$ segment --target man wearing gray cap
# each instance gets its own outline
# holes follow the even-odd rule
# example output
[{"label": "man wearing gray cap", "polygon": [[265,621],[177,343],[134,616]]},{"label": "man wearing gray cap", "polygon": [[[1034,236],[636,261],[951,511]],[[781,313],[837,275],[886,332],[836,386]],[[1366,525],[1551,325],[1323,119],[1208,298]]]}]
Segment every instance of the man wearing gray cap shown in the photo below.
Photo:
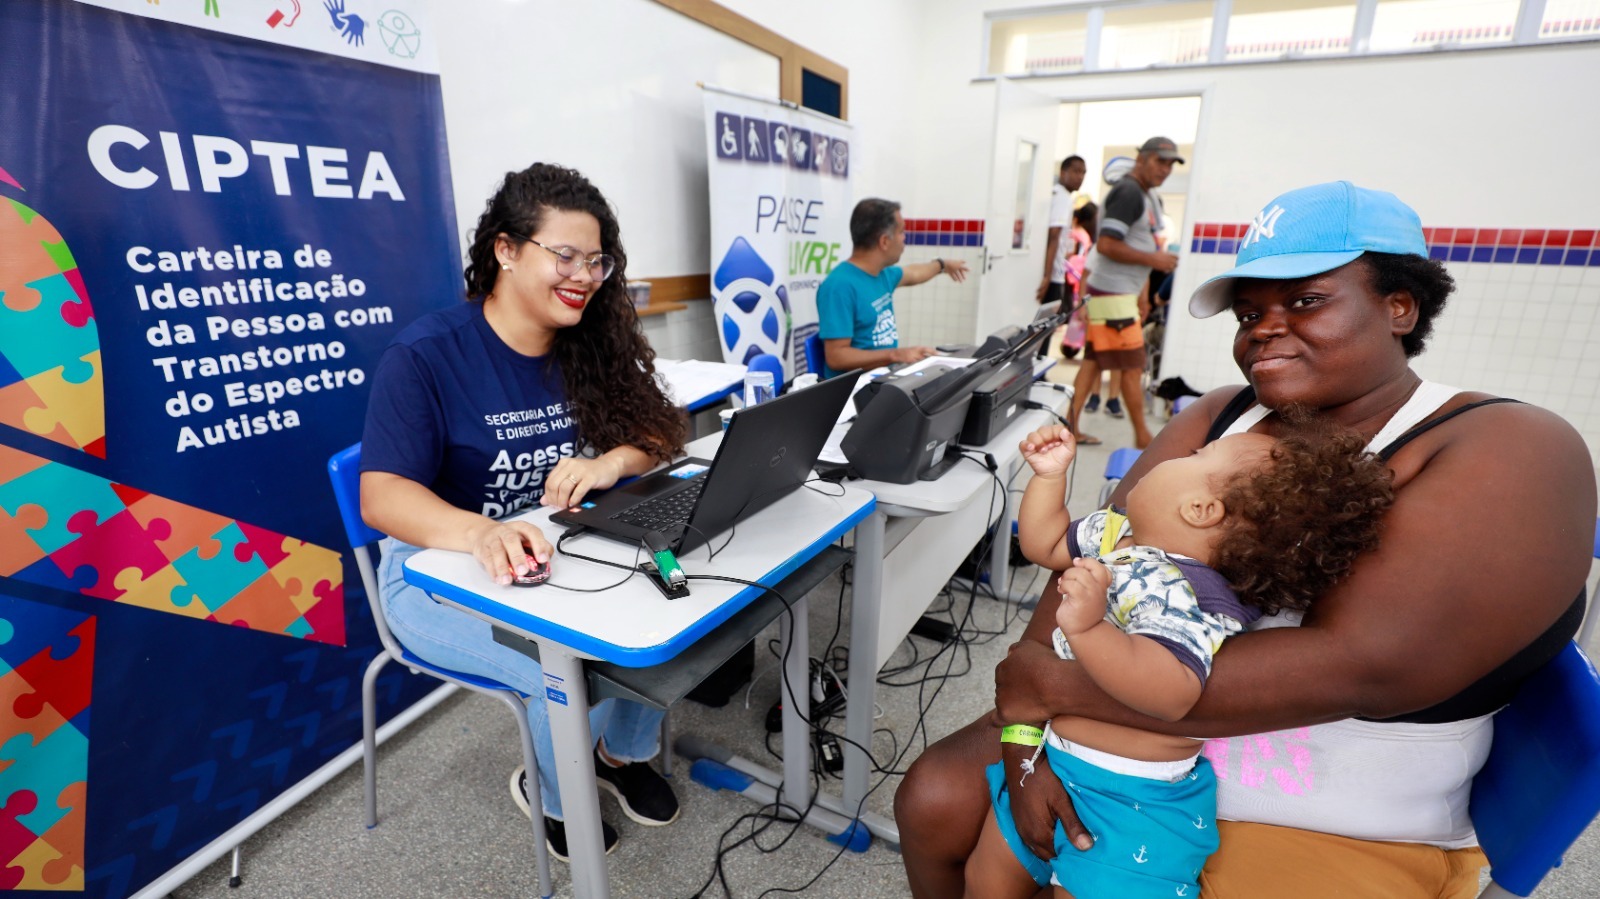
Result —
[{"label": "man wearing gray cap", "polygon": [[1122,391],[1138,448],[1147,447],[1153,437],[1144,420],[1143,395],[1140,379],[1146,362],[1141,321],[1149,308],[1145,291],[1152,269],[1170,273],[1177,267],[1177,257],[1158,248],[1156,237],[1162,222],[1162,203],[1155,190],[1170,176],[1174,163],[1184,163],[1173,140],[1153,136],[1140,147],[1133,169],[1112,187],[1103,208],[1097,241],[1086,262],[1086,283],[1088,331],[1084,364],[1079,368],[1070,415],[1071,428],[1082,442],[1099,442],[1085,439],[1078,427],[1079,414],[1102,369],[1121,379]]}]

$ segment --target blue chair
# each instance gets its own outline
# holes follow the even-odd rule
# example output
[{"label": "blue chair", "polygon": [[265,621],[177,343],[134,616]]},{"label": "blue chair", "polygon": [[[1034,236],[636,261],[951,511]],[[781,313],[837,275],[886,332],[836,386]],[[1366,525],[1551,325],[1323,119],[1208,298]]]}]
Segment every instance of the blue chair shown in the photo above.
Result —
[{"label": "blue chair", "polygon": [[1107,461],[1104,473],[1105,481],[1101,489],[1097,508],[1104,508],[1119,481],[1124,477],[1141,454],[1140,450],[1129,447],[1122,447],[1113,451]]},{"label": "blue chair", "polygon": [[425,674],[450,684],[495,698],[508,706],[517,721],[524,761],[541,896],[550,897],[553,891],[548,859],[537,766],[526,708],[527,697],[512,688],[487,678],[438,668],[412,654],[399,644],[389,629],[377,587],[378,582],[370,546],[385,536],[365,523],[360,512],[359,472],[362,444],[357,443],[332,455],[327,466],[338,506],[383,648],[366,668],[362,688],[366,827],[376,827],[376,709],[375,682],[379,672],[393,659],[416,673]]},{"label": "blue chair", "polygon": [[1174,415],[1179,413],[1199,397],[1185,395],[1177,398],[1172,404],[1172,412]]},{"label": "blue chair", "polygon": [[753,372],[770,372],[773,376],[775,394],[782,394],[785,383],[785,375],[783,363],[777,355],[764,353],[751,358],[747,364],[747,370]]},{"label": "blue chair", "polygon": [[1480,843],[1490,862],[1492,882],[1480,897],[1528,896],[1600,812],[1600,675],[1576,644],[1570,644],[1544,668],[1527,680],[1509,705],[1494,718],[1494,739],[1487,762],[1473,780],[1469,809]]},{"label": "blue chair", "polygon": [[820,379],[825,373],[825,358],[822,340],[819,335],[814,333],[805,340],[803,347],[808,372],[816,373]]},{"label": "blue chair", "polygon": [[[1600,617],[1595,614],[1594,605],[1595,594],[1600,591],[1600,581],[1589,592],[1589,608],[1586,613],[1582,626],[1576,640],[1580,648],[1588,646],[1592,634]],[[1600,519],[1597,518],[1593,557],[1600,560]]]}]

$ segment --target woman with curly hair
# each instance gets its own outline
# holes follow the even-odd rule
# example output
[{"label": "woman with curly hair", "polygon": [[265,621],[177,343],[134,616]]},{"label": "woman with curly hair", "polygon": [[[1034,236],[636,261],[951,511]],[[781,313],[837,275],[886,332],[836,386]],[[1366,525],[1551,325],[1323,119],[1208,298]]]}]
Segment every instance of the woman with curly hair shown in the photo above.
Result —
[{"label": "woman with curly hair", "polygon": [[[365,521],[386,534],[378,577],[390,627],[399,641],[418,656],[444,668],[487,676],[531,695],[543,694],[539,663],[493,641],[488,623],[437,603],[403,580],[402,562],[423,547],[469,552],[500,585],[549,564],[553,546],[536,526],[503,518],[536,503],[564,508],[676,455],[682,449],[685,420],[654,379],[654,358],[626,292],[626,259],[615,214],[598,189],[575,170],[537,163],[524,171],[508,173],[478,221],[464,275],[468,302],[427,315],[403,330],[384,353],[374,377],[363,441],[361,497]],[[606,699],[591,710],[599,785],[617,796],[629,818],[646,825],[665,825],[677,817],[678,803],[667,783],[644,762],[658,753],[661,713],[631,702]],[[565,861],[567,849],[545,703],[529,703],[550,851]],[[519,766],[510,779],[513,798],[526,813],[525,771]],[[616,844],[616,830],[603,827],[607,852]]]},{"label": "woman with curly hair", "polygon": [[[1059,658],[1078,660],[1094,683],[1131,709],[1169,722],[1183,717],[1201,696],[1217,647],[1263,615],[1308,609],[1315,598],[1347,573],[1356,557],[1378,545],[1379,520],[1393,502],[1392,476],[1355,433],[1311,432],[1278,440],[1258,433],[1230,436],[1152,468],[1128,494],[1126,512],[1110,507],[1073,522],[1064,506],[1065,475],[1077,449],[1068,427],[1038,429],[1020,447],[1033,472],[1018,513],[1023,554],[1040,566],[1062,570],[1052,643]],[[1078,899],[1143,895],[1199,895],[1198,873],[1217,845],[1215,776],[1196,739],[1060,715],[1038,727],[1006,726],[1000,740],[1035,747],[1024,768],[1031,770],[1042,752],[1059,779],[1072,785],[1077,813],[1098,839],[1086,852],[1062,845],[1048,863],[1036,857],[1016,832],[1003,765],[988,766],[993,807],[966,868],[968,894],[1026,899],[1052,882]]]},{"label": "woman with curly hair", "polygon": [[1075,811],[1075,792],[1045,765],[1016,787],[1031,749],[1000,742],[997,724],[1070,716],[1170,735],[1204,738],[1218,781],[1219,846],[1198,881],[1208,899],[1379,897],[1386,899],[1461,899],[1476,896],[1483,859],[1468,812],[1471,783],[1488,754],[1496,710],[1569,642],[1583,616],[1596,513],[1596,473],[1581,434],[1549,410],[1425,380],[1414,367],[1454,286],[1449,273],[1429,254],[1418,214],[1393,195],[1337,181],[1289,191],[1264,205],[1241,244],[1236,266],[1199,287],[1188,305],[1194,317],[1231,316],[1233,357],[1247,385],[1215,389],[1169,421],[1111,496],[1120,504],[1159,466],[1234,433],[1284,437],[1294,429],[1286,413],[1298,406],[1363,437],[1394,471],[1394,503],[1383,519],[1383,540],[1307,612],[1266,616],[1223,646],[1199,700],[1178,722],[1138,713],[1107,695],[1081,663],[1058,658],[1051,644],[1058,591],[1043,596],[1027,632],[995,670],[995,710],[929,747],[913,765],[894,797],[903,861],[916,899],[963,896],[965,869],[991,805],[984,768],[1003,760],[1017,833],[1035,856],[1087,850],[1096,842]]}]

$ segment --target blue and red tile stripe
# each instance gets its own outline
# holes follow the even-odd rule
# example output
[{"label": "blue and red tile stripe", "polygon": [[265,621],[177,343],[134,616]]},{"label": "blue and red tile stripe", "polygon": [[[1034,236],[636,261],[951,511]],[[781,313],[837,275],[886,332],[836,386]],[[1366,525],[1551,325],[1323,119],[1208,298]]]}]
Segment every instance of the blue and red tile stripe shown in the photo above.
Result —
[{"label": "blue and red tile stripe", "polygon": [[[1501,229],[1436,227],[1423,229],[1430,257],[1441,261],[1535,265],[1589,266],[1600,267],[1600,229]],[[1250,225],[1243,223],[1202,223],[1196,225],[1190,248],[1195,253],[1235,254]]]},{"label": "blue and red tile stripe", "polygon": [[984,221],[980,219],[905,219],[907,246],[980,247],[984,242]]}]

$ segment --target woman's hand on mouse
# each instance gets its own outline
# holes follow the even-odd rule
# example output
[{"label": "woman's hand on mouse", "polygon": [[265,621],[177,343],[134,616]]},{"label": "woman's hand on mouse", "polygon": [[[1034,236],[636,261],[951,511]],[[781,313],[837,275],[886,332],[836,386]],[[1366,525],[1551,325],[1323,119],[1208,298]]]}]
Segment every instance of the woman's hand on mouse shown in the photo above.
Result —
[{"label": "woman's hand on mouse", "polygon": [[547,562],[553,554],[553,548],[538,528],[524,521],[514,520],[502,522],[485,519],[485,524],[474,531],[469,540],[473,556],[498,585],[510,585],[514,575],[526,575],[534,566],[535,562]]},{"label": "woman's hand on mouse", "polygon": [[622,475],[622,461],[606,456],[594,458],[566,457],[560,460],[547,476],[544,493],[540,500],[541,505],[558,508],[567,508],[577,504],[591,491],[606,489],[615,485]]}]

